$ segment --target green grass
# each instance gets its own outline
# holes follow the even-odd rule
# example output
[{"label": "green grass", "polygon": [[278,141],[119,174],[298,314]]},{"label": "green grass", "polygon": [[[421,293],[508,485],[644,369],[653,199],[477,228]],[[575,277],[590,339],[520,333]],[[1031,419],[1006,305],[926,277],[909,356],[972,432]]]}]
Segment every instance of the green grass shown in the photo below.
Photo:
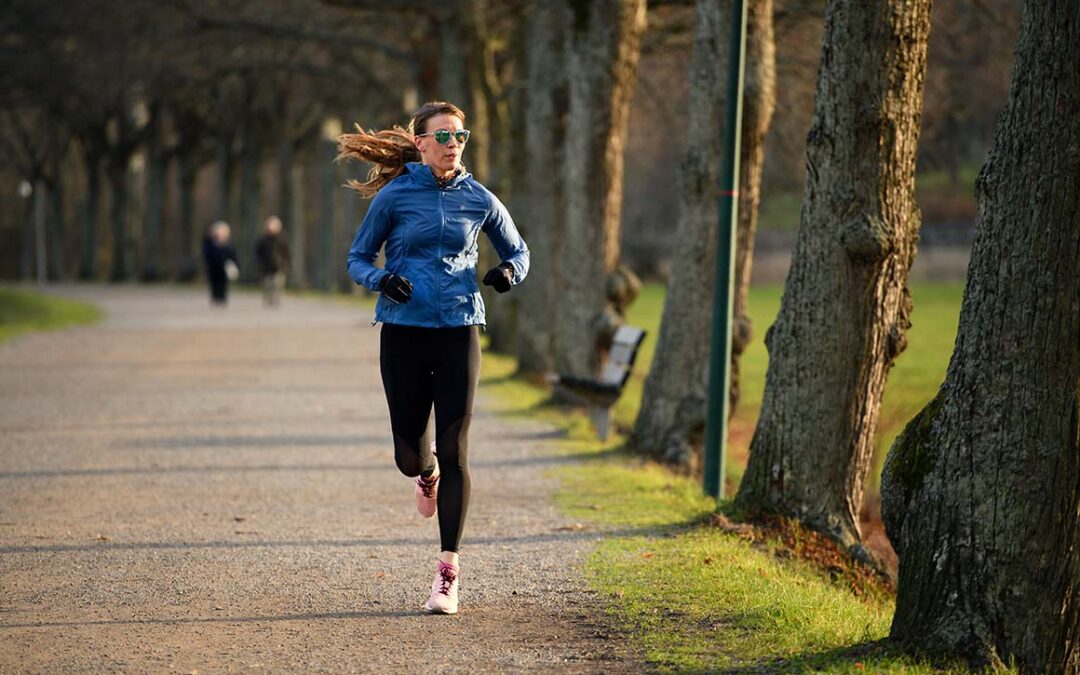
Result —
[{"label": "green grass", "polygon": [[[606,444],[596,441],[583,414],[545,406],[548,391],[513,376],[517,366],[512,358],[488,353],[483,361],[482,390],[503,414],[544,418],[566,430],[566,437],[555,442],[559,452],[583,459],[583,464],[553,470],[562,485],[556,499],[561,511],[587,528],[600,528],[607,532],[587,561],[585,572],[590,586],[607,598],[612,621],[623,629],[652,665],[661,671],[702,672],[763,669],[782,672],[885,673],[968,672],[961,666],[936,668],[895,652],[885,641],[895,606],[889,597],[856,597],[846,585],[833,581],[810,563],[777,558],[770,545],[756,545],[705,522],[715,505],[702,496],[698,482],[621,451],[624,438],[617,432]],[[913,286],[914,308],[908,348],[890,373],[877,442],[883,448],[934,394],[944,376],[955,335],[962,289],[958,284],[926,284]],[[780,308],[780,286],[753,287],[749,303],[756,336],[743,356],[744,398],[732,424],[733,445],[728,479],[737,479],[760,406],[767,360],[762,337]],[[629,312],[628,322],[650,330],[627,389],[615,412],[618,427],[632,427],[657,339],[664,288],[650,283]]]},{"label": "green grass", "polygon": [[[975,206],[974,185],[980,166],[963,166],[954,178],[944,171],[924,172],[916,176],[916,200],[923,212],[924,218],[931,221],[951,219],[958,215],[965,218],[974,216]],[[765,230],[797,230],[800,222],[801,207],[804,196],[802,189],[783,192],[772,191],[763,195],[758,214],[758,228]]]},{"label": "green grass", "polygon": [[[961,283],[921,283],[911,286],[914,307],[907,349],[901,354],[889,375],[875,442],[877,450],[868,485],[870,497],[876,492],[885,451],[910,419],[934,396],[944,377],[955,338],[963,287]],[[732,419],[727,479],[732,488],[736,487],[744,469],[750,441],[761,406],[768,356],[763,337],[778,313],[782,294],[782,285],[759,285],[750,289],[748,306],[753,326],[753,337],[740,362],[743,397]],[[645,285],[640,296],[627,312],[627,323],[645,328],[648,332],[625,392],[613,411],[615,422],[624,428],[631,428],[639,410],[646,376],[650,367],[659,333],[665,289],[661,284],[651,283]]]},{"label": "green grass", "polygon": [[54,330],[70,326],[94,323],[101,318],[100,310],[88,304],[27,291],[0,288],[0,343],[22,333],[38,330]]},{"label": "green grass", "polygon": [[761,667],[789,672],[861,673],[866,672],[908,673],[943,672],[892,651],[878,642],[887,635],[894,607],[890,598],[859,598],[805,562],[779,559],[769,550],[704,523],[715,508],[694,480],[620,451],[623,439],[617,435],[604,444],[594,439],[582,415],[544,405],[548,391],[513,376],[516,367],[513,358],[487,353],[483,361],[482,391],[503,415],[542,417],[566,430],[565,437],[554,442],[556,451],[582,459],[582,464],[553,470],[561,486],[556,498],[561,511],[584,527],[604,529],[606,534],[586,563],[585,573],[589,585],[607,599],[610,618],[654,667],[662,671],[699,672]]},{"label": "green grass", "polygon": [[557,501],[564,513],[577,520],[611,530],[588,559],[585,572],[590,586],[610,600],[608,612],[652,664],[663,671],[702,672],[759,667],[788,672],[889,673],[967,672],[960,667],[938,669],[896,652],[881,641],[887,636],[895,604],[889,597],[859,597],[806,562],[779,559],[768,546],[756,546],[739,537],[701,522],[713,509],[712,501],[703,497],[696,481],[671,474],[666,468],[617,453],[603,452],[582,466],[558,469],[561,486]]}]

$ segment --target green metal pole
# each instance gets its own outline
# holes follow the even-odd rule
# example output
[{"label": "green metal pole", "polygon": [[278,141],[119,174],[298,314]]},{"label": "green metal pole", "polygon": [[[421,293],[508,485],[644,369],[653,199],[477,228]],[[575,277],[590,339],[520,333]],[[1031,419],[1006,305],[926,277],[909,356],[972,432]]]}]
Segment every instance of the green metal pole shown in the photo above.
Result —
[{"label": "green metal pole", "polygon": [[732,346],[734,271],[733,259],[736,246],[738,207],[738,190],[746,25],[747,14],[745,0],[733,0],[725,127],[720,188],[713,313],[713,326],[710,357],[708,407],[704,459],[704,491],[718,500],[724,498],[725,449],[728,432],[730,369]]}]

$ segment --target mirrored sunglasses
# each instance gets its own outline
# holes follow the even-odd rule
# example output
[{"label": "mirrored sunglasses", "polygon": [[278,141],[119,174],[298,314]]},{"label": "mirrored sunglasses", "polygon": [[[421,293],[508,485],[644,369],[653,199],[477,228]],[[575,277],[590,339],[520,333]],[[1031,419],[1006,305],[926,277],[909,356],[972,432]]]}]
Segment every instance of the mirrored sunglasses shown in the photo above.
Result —
[{"label": "mirrored sunglasses", "polygon": [[419,136],[433,136],[437,144],[444,145],[448,143],[452,134],[457,143],[464,144],[468,141],[471,132],[467,129],[453,131],[446,129],[438,129],[434,131],[416,135]]}]

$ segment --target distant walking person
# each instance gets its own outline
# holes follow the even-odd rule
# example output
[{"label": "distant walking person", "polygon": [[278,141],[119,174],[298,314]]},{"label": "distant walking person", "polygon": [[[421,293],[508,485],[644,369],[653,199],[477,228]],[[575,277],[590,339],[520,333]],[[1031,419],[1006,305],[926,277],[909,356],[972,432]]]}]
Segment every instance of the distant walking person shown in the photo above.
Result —
[{"label": "distant walking person", "polygon": [[258,240],[255,249],[256,258],[262,280],[264,305],[270,307],[278,306],[285,285],[286,273],[290,260],[290,253],[282,229],[282,223],[279,217],[274,214],[266,218],[264,235]]},{"label": "distant walking person", "polygon": [[[380,364],[389,411],[397,466],[404,475],[416,478],[414,491],[418,510],[426,518],[438,513],[441,550],[430,597],[424,607],[430,612],[452,614],[458,611],[459,546],[472,487],[467,462],[468,434],[481,361],[478,327],[485,324],[485,309],[477,283],[478,239],[483,231],[502,261],[484,275],[483,282],[502,294],[524,279],[529,269],[529,252],[504,205],[466,171],[461,161],[470,132],[463,128],[465,114],[451,103],[426,103],[414,115],[408,128],[342,135],[339,155],[374,162],[366,183],[352,183],[364,196],[374,196],[347,257],[348,273],[355,282],[380,293],[374,318],[382,322]],[[432,404],[435,411],[435,440],[429,444],[427,429]],[[387,257],[384,270],[373,265],[384,243]]]},{"label": "distant walking person", "polygon": [[224,307],[227,302],[228,282],[237,279],[239,275],[239,270],[235,248],[229,243],[230,235],[230,229],[228,224],[223,221],[217,221],[211,225],[204,240],[203,253],[206,269],[206,274],[210,285],[211,299],[212,306]]}]

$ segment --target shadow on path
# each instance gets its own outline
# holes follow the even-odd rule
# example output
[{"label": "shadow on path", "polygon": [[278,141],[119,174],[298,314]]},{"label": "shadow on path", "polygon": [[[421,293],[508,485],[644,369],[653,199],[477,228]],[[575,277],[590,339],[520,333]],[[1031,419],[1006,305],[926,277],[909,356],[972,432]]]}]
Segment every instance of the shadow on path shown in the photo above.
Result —
[{"label": "shadow on path", "polygon": [[[268,548],[291,548],[295,547],[318,548],[387,547],[425,545],[430,543],[430,537],[426,536],[415,538],[362,538],[346,539],[223,541],[218,540],[201,542],[109,542],[78,544],[56,544],[9,546],[0,547],[0,554],[46,553],[171,550]],[[615,537],[630,537],[650,535],[663,535],[664,531],[654,527],[641,527],[611,530],[570,529],[519,536],[493,536],[470,538],[469,546],[500,545],[523,545],[556,541],[571,542],[586,542]]]},{"label": "shadow on path", "polygon": [[0,624],[0,629],[41,628],[93,626],[149,625],[174,625],[216,623],[247,623],[324,620],[340,620],[370,618],[393,618],[416,617],[418,613],[414,610],[369,610],[367,611],[354,611],[298,614],[291,615],[234,617],[225,616],[217,617],[98,620]]}]

